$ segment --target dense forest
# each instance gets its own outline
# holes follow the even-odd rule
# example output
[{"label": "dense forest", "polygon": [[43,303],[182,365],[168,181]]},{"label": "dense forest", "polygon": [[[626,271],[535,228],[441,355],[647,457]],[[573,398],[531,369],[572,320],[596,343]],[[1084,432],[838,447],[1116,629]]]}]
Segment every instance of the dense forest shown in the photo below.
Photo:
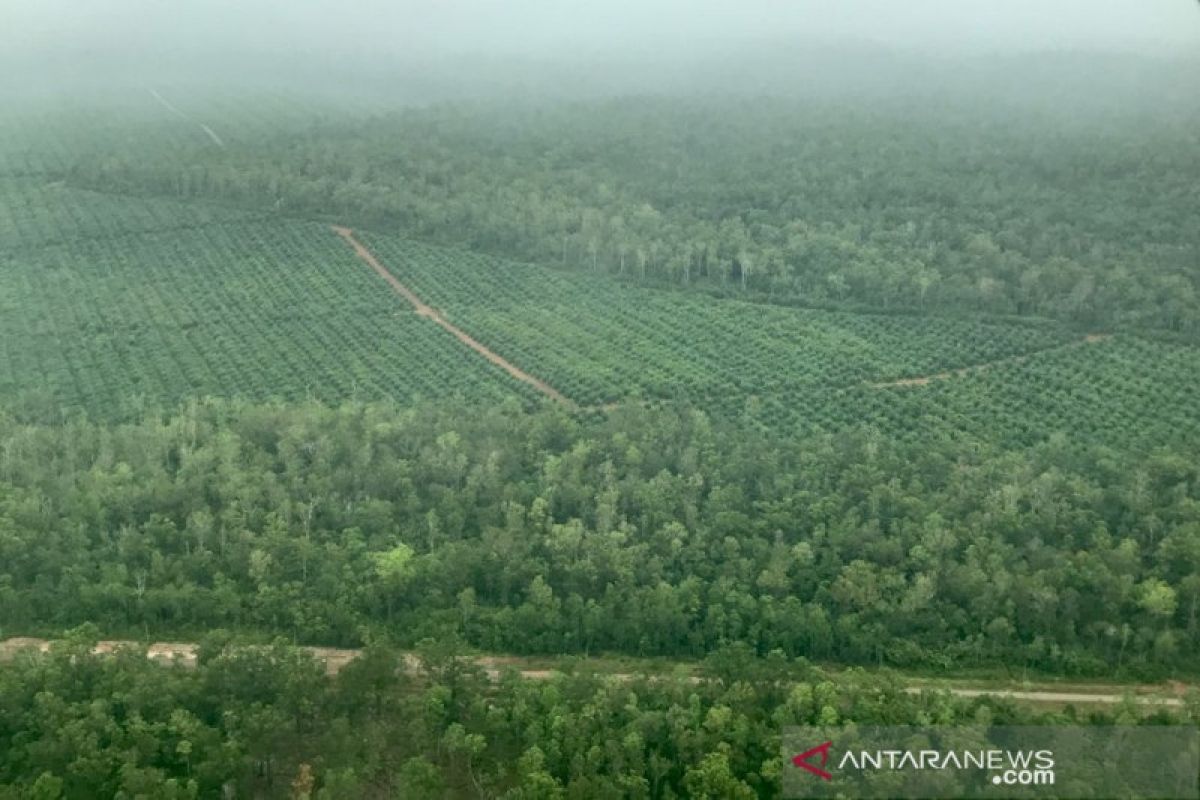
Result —
[{"label": "dense forest", "polygon": [[186,198],[207,197],[295,215],[314,215],[544,263],[612,274],[630,280],[690,286],[781,301],[920,313],[945,311],[1049,316],[1096,328],[1131,324],[1194,333],[1200,329],[1197,265],[1200,254],[1200,146],[1194,102],[1163,110],[1149,127],[1140,112],[1103,109],[1075,113],[997,102],[993,97],[874,100],[780,97],[646,97],[571,103],[444,104],[346,120],[334,118],[220,149],[200,142],[185,151],[137,148],[78,165],[70,177],[81,185]]},{"label": "dense forest", "polygon": [[165,638],[217,628],[286,634],[302,644],[357,645],[382,635],[407,646],[425,637],[458,636],[477,648],[513,653],[621,653],[698,658],[728,642],[820,661],[922,668],[983,666],[1076,675],[1154,677],[1195,670],[1200,602],[1200,478],[1190,454],[1166,449],[1140,456],[1075,446],[1059,435],[1024,452],[962,447],[940,439],[904,445],[867,428],[795,439],[716,422],[695,409],[623,407],[603,416],[578,417],[556,407],[527,413],[515,401],[486,411],[467,405],[254,405],[211,401],[130,425],[104,426],[78,419],[38,426],[0,417],[0,615],[11,633],[40,632],[92,621],[108,632]]},{"label": "dense forest", "polygon": [[[725,648],[709,656],[698,679],[625,679],[579,671],[532,682],[507,673],[495,685],[449,641],[422,643],[419,674],[398,671],[396,652],[378,643],[330,679],[319,665],[291,647],[234,647],[223,633],[206,637],[196,669],[165,668],[131,649],[115,656],[93,656],[94,628],[72,631],[49,657],[16,659],[0,672],[0,800],[127,798],[257,797],[302,800],[470,798],[493,797],[509,800],[641,799],[745,800],[780,797],[780,732],[788,725],[900,724],[1131,724],[1143,716],[1131,705],[1098,712],[1035,712],[999,699],[960,700],[935,691],[914,695],[892,676],[852,671],[835,676],[776,651],[758,659],[742,648]],[[1200,708],[1193,705],[1178,712],[1157,711],[1148,724],[1195,724]]]},{"label": "dense forest", "polygon": [[[1200,670],[1200,97],[1193,60],[1077,55],[949,60],[894,53],[749,51],[715,48],[673,64],[667,50],[605,69],[464,61],[448,66],[308,59],[287,86],[249,90],[226,52],[189,80],[146,69],[58,90],[20,76],[0,118],[0,800],[341,798],[747,800],[782,796],[782,730],[786,725],[1197,724]],[[1092,693],[1090,711],[967,694],[1038,681]],[[145,656],[147,642],[181,642],[196,658],[167,666]],[[356,648],[339,671],[314,656],[311,647]],[[1130,696],[1153,681],[1172,690],[1169,704]]]}]

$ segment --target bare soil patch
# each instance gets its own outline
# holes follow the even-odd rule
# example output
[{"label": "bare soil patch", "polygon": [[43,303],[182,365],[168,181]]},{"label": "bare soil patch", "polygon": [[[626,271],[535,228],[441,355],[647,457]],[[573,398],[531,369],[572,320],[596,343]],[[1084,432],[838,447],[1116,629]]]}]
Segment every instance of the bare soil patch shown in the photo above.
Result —
[{"label": "bare soil patch", "polygon": [[[967,698],[990,696],[1001,697],[1038,703],[1069,704],[1095,704],[1116,705],[1124,700],[1126,696],[1119,694],[1101,694],[1074,692],[1027,691],[999,689],[949,688],[945,690],[956,696]],[[1136,705],[1175,707],[1181,707],[1185,704],[1181,698],[1152,696],[1137,694],[1130,697]],[[923,689],[909,688],[909,693],[919,693]]]},{"label": "bare soil patch", "polygon": [[[1145,706],[1184,707],[1184,695],[1192,688],[1177,681],[1169,681],[1162,685],[1070,684],[1057,689],[1016,690],[1002,686],[958,685],[915,679],[906,691],[913,693],[928,691],[946,691],[958,697],[1000,696],[1028,702],[1060,704],[1119,704],[1129,696],[1135,704]],[[162,642],[147,645],[133,641],[111,640],[97,643],[92,652],[98,654],[110,654],[121,648],[141,649],[151,659],[162,664],[192,668],[196,667],[198,646],[192,643]],[[516,669],[521,678],[529,680],[548,680],[559,674],[556,670],[544,667],[544,660],[535,668],[528,668],[538,663],[514,656],[479,656],[472,660],[492,680],[497,680],[506,668]],[[361,654],[361,650],[317,647],[300,647],[317,661],[323,664],[328,675],[333,676]],[[0,641],[0,663],[14,658],[21,652],[48,653],[52,644],[50,640],[22,637]],[[411,652],[400,655],[404,669],[412,674],[422,670],[421,661]],[[606,675],[620,681],[655,677],[649,674],[632,672],[613,672]],[[702,679],[693,675],[685,679],[696,684]]]},{"label": "bare soil patch", "polygon": [[532,386],[544,395],[567,406],[574,407],[574,403],[544,381],[531,375],[502,357],[447,320],[441,313],[424,302],[413,292],[399,281],[354,235],[352,229],[341,226],[333,226],[333,230],[350,244],[357,255],[388,283],[392,288],[412,305],[416,313],[431,320],[451,333],[464,344],[515,378]]}]

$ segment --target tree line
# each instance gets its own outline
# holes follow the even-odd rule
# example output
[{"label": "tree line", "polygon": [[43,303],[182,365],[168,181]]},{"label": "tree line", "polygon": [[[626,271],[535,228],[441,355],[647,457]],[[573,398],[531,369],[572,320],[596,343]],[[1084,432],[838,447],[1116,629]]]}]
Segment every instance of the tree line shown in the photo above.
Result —
[{"label": "tree line", "polygon": [[157,153],[152,142],[77,163],[71,179],[101,189],[231,201],[286,214],[325,217],[524,259],[652,282],[789,302],[911,312],[980,312],[1049,316],[1093,327],[1140,325],[1194,334],[1200,317],[1195,268],[1200,252],[1200,199],[1192,177],[1200,167],[1186,111],[1147,116],[1089,113],[1082,121],[994,104],[985,95],[970,101],[930,97],[902,102],[753,97],[652,97],[569,103],[445,104],[365,118],[320,119],[223,150],[199,147],[181,154],[175,141]]},{"label": "tree line", "polygon": [[1020,452],[936,440],[901,443],[866,427],[811,438],[750,430],[687,407],[622,407],[607,415],[579,416],[554,408],[527,413],[515,402],[486,410],[463,404],[256,405],[209,400],[119,426],[74,419],[42,424],[0,416],[0,616],[11,636],[94,622],[109,634],[164,639],[220,628],[285,634],[301,644],[359,645],[383,634],[402,644],[457,635],[476,648],[517,653],[600,653],[697,658],[731,641],[819,661],[941,669],[977,666],[1078,675],[1152,677],[1195,670],[1200,617],[1200,480],[1191,455],[1165,448],[1142,456],[1079,446],[1058,435]]}]

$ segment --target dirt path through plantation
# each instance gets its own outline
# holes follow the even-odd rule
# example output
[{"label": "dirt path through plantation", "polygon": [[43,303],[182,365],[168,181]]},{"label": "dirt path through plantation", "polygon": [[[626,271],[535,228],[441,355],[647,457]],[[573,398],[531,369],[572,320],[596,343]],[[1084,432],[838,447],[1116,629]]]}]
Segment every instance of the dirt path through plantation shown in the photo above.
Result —
[{"label": "dirt path through plantation", "polygon": [[177,108],[153,89],[147,89],[152,97],[161,105],[173,114],[185,121],[200,127],[207,136],[219,147],[224,148],[225,144],[221,138],[207,125],[195,120]]},{"label": "dirt path through plantation", "polygon": [[[946,691],[955,696],[965,698],[992,696],[1037,703],[1115,705],[1130,699],[1135,705],[1177,708],[1185,706],[1184,695],[1190,687],[1172,681],[1163,686],[1139,685],[1071,685],[1072,691],[1038,690],[1015,690],[999,686],[993,688],[965,687],[918,681],[905,690],[915,695],[925,691]],[[132,641],[106,640],[98,642],[91,651],[96,654],[111,654],[122,648],[142,649],[148,658],[162,664],[193,668],[197,665],[199,646],[193,643],[160,642],[147,645]],[[513,669],[525,680],[548,680],[561,673],[548,668],[522,669],[525,659],[512,656],[479,656],[472,660],[492,680],[498,680],[506,669]],[[362,653],[356,649],[299,647],[316,661],[323,664],[328,675],[335,675]],[[50,652],[52,642],[48,640],[22,637],[0,641],[0,663],[13,659],[22,651]],[[421,672],[421,661],[415,654],[407,653],[401,655],[405,670],[412,673]],[[652,675],[632,672],[612,672],[607,674],[618,680],[631,680]],[[693,675],[684,679],[698,684],[701,679]]]},{"label": "dirt path through plantation", "polygon": [[1004,363],[1020,363],[1035,355],[1059,349],[1066,349],[1095,344],[1111,338],[1112,334],[1104,333],[1089,334],[1078,340],[1019,355],[1006,357],[992,361],[930,375],[901,379],[892,381],[867,384],[874,389],[925,386],[932,382],[977,372],[982,372]]},{"label": "dirt path through plantation", "polygon": [[335,232],[351,245],[357,255],[388,283],[393,289],[410,303],[418,315],[428,318],[452,334],[464,344],[507,372],[513,377],[532,386],[547,397],[573,408],[574,403],[547,383],[522,370],[496,353],[444,318],[438,311],[422,301],[417,295],[404,285],[356,238],[352,229],[341,226],[332,226]]}]

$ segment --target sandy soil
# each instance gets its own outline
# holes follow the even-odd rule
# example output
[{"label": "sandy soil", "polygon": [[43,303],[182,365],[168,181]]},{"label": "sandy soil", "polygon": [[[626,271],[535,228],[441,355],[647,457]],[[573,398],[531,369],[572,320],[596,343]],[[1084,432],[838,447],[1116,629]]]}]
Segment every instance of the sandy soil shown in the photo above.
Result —
[{"label": "sandy soil", "polygon": [[[1068,692],[1034,691],[1020,691],[1012,690],[946,687],[946,690],[955,696],[967,698],[993,696],[1043,703],[1080,704],[1119,704],[1125,699],[1123,694],[1103,694]],[[1163,697],[1140,695],[1132,695],[1132,701],[1138,705],[1151,705],[1169,707],[1181,707],[1185,704],[1182,698],[1169,696]],[[911,693],[918,693],[928,689],[914,688],[907,689]]]},{"label": "sandy soil", "polygon": [[[1128,693],[1134,703],[1141,706],[1184,707],[1183,695],[1192,687],[1174,680],[1163,685],[1149,685],[1071,684],[1072,691],[1052,690],[1016,690],[1000,687],[993,688],[956,686],[930,682],[908,687],[910,693],[945,691],[959,697],[999,696],[1029,702],[1060,704],[1118,704],[1124,701]],[[148,658],[164,664],[193,668],[197,662],[197,645],[192,643],[162,642],[145,645],[136,642],[107,640],[98,643],[92,651],[98,654],[107,654],[124,647],[144,650]],[[507,656],[479,656],[474,662],[493,680],[498,680],[506,668],[516,669],[519,675],[526,680],[547,680],[560,673],[548,668],[520,669],[527,662],[519,657]],[[334,675],[360,655],[360,650],[316,647],[301,647],[316,660],[323,663],[327,674]],[[22,651],[45,653],[50,650],[50,640],[22,637],[0,641],[0,662],[13,659]],[[402,656],[404,668],[413,674],[421,670],[421,662],[414,654],[408,653]],[[645,676],[631,672],[619,672],[608,675],[618,680],[632,680]],[[699,683],[700,678],[692,676],[688,680]]]}]

